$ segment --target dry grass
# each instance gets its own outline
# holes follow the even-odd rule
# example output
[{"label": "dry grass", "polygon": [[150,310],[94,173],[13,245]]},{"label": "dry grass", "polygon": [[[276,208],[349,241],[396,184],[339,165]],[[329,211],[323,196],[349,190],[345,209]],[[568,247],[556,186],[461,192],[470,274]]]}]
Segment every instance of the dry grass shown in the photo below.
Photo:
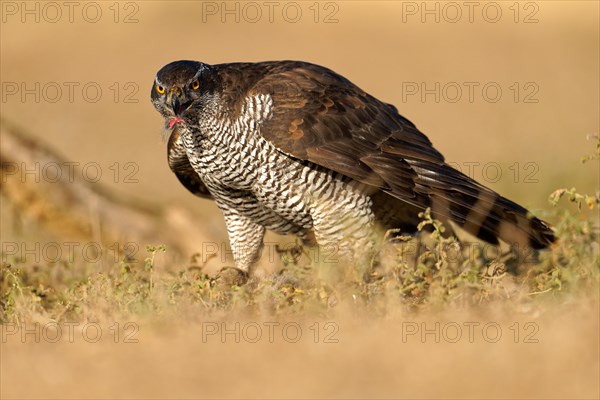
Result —
[{"label": "dry grass", "polygon": [[[368,284],[336,266],[309,263],[296,252],[282,254],[284,269],[240,287],[225,287],[197,265],[174,265],[156,270],[155,257],[166,250],[163,246],[148,246],[146,260],[136,263],[124,261],[99,271],[97,265],[65,261],[49,265],[28,263],[14,258],[3,264],[0,279],[1,290],[3,398],[223,398],[310,398],[323,397],[346,398],[595,398],[599,392],[598,323],[600,278],[597,222],[579,217],[578,200],[587,199],[572,192],[571,201],[556,208],[559,243],[550,250],[520,260],[511,252],[489,259],[482,251],[464,251],[458,263],[456,254],[449,258],[452,241],[439,235],[439,225],[424,214],[424,223],[435,223],[436,228],[417,255],[406,252],[407,246],[394,246],[386,268],[380,268]],[[597,193],[588,204],[598,206]],[[36,385],[27,384],[35,375]]]}]

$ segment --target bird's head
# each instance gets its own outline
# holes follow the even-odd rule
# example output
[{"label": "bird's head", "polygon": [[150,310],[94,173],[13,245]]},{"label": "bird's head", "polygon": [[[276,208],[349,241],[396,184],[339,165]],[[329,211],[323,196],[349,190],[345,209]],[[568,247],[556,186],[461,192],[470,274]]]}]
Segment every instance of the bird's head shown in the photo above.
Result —
[{"label": "bird's head", "polygon": [[197,61],[182,60],[169,63],[159,70],[154,81],[151,92],[151,99],[154,106],[161,115],[165,118],[166,128],[172,128],[179,123],[197,124],[202,112],[214,103],[214,96],[217,80],[216,74],[211,66]]}]

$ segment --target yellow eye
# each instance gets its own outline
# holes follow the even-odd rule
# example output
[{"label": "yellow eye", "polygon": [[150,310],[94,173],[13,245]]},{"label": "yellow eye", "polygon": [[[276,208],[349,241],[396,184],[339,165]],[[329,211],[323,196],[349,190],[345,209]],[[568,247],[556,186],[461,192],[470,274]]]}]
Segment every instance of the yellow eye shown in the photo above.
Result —
[{"label": "yellow eye", "polygon": [[155,88],[156,88],[157,93],[162,94],[166,93],[165,92],[165,88],[157,84],[156,84]]},{"label": "yellow eye", "polygon": [[200,83],[198,79],[194,80],[191,84],[191,88],[194,90],[198,90],[200,86]]}]

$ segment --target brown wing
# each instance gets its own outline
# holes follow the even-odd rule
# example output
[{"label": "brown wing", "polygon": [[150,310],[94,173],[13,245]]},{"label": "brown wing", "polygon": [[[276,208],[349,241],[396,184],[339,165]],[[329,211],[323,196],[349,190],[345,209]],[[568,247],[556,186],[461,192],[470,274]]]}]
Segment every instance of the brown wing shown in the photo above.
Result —
[{"label": "brown wing", "polygon": [[325,68],[310,64],[296,63],[281,71],[273,71],[254,86],[249,94],[270,92],[274,101],[273,116],[262,126],[261,133],[283,151],[293,156],[331,169],[358,180],[395,193],[405,199],[418,197],[415,187],[418,175],[407,160],[421,160],[433,165],[444,165],[444,158],[432,145],[428,138],[419,131],[411,122],[399,115],[395,107],[377,100],[341,76]]},{"label": "brown wing", "polygon": [[167,149],[167,155],[170,168],[175,174],[181,183],[192,193],[200,197],[207,198],[212,198],[210,193],[198,175],[191,166],[184,147],[177,127],[175,127],[169,138]]},{"label": "brown wing", "polygon": [[346,79],[326,68],[306,63],[294,62],[283,62],[276,64],[268,63],[265,67],[266,73],[259,78],[252,74],[253,83],[247,94],[271,94],[274,103],[271,118],[263,123],[260,133],[286,154],[330,169],[377,188],[421,209],[432,207],[438,217],[450,218],[470,232],[491,243],[498,243],[497,236],[514,243],[516,237],[524,235],[533,247],[545,247],[554,240],[551,229],[539,219],[527,217],[527,210],[515,203],[498,195],[446,164],[443,157],[432,145],[428,138],[409,121],[400,115],[394,106],[382,102],[366,93]]}]

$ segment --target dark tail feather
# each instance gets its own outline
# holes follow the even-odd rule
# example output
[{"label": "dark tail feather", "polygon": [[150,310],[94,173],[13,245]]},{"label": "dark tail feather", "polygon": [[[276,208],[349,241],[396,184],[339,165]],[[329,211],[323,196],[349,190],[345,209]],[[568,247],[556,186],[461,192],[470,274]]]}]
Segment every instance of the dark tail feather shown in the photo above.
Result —
[{"label": "dark tail feather", "polygon": [[431,207],[435,216],[451,220],[468,232],[483,240],[492,244],[499,244],[498,239],[508,243],[539,249],[548,248],[555,240],[554,234],[550,226],[543,221],[535,217],[528,216],[528,211],[518,204],[501,196],[490,189],[486,188],[460,172],[444,164],[438,171],[420,171],[420,184],[431,200]]},{"label": "dark tail feather", "polygon": [[485,211],[478,206],[468,209],[451,204],[451,209],[461,209],[460,217],[461,227],[468,232],[489,243],[497,244],[499,239],[508,243],[531,247],[535,249],[541,249],[549,247],[555,240],[553,232],[549,225],[537,218],[528,216],[528,211],[521,206],[491,191],[484,194],[494,201],[487,204],[489,210]]}]

